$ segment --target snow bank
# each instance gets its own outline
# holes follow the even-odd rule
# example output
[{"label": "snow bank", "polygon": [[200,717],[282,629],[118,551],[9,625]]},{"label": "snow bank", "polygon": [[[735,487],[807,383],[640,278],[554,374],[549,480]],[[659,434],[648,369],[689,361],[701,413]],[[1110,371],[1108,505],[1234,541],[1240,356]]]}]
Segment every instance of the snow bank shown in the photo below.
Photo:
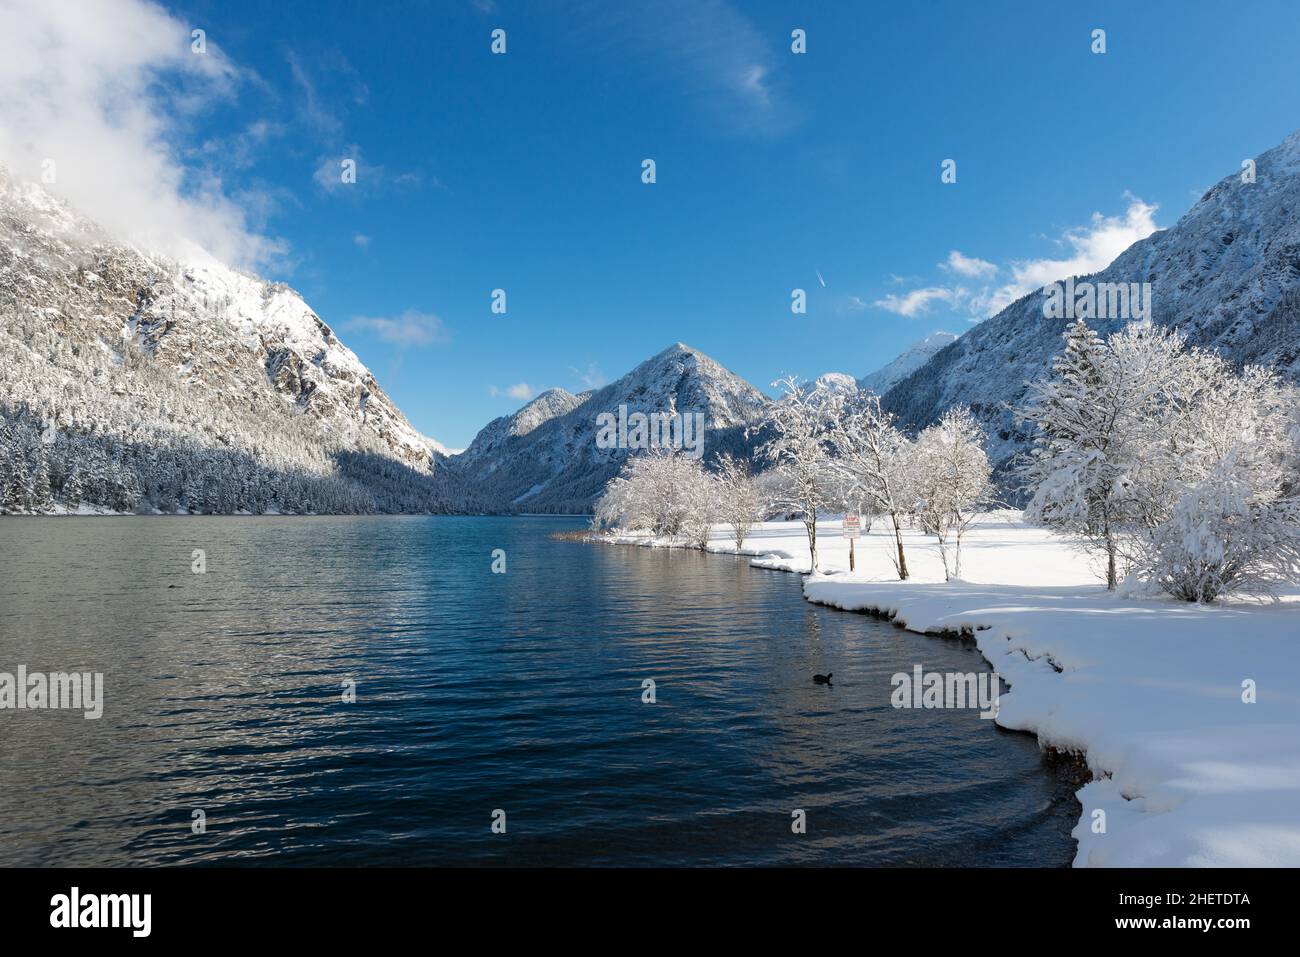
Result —
[{"label": "snow bank", "polygon": [[[962,553],[966,581],[945,583],[933,540],[913,533],[906,537],[912,581],[898,582],[889,561],[890,541],[880,526],[857,541],[857,572],[848,574],[848,548],[836,520],[819,525],[820,573],[805,578],[805,597],[828,606],[888,614],[915,632],[971,630],[982,654],[1012,687],[1001,699],[998,725],[1034,733],[1044,745],[1084,753],[1096,779],[1077,792],[1084,811],[1073,833],[1079,845],[1075,866],[1300,866],[1300,589],[1277,604],[1228,603],[1210,607],[1108,594],[1072,543],[1020,523],[1015,513],[998,513],[976,525]],[[757,566],[807,573],[810,565],[801,523],[766,523],[745,543]],[[726,529],[715,528],[710,551],[735,552]],[[1257,702],[1243,702],[1243,683],[1255,683]],[[646,538],[620,537],[614,541],[666,545]]]}]

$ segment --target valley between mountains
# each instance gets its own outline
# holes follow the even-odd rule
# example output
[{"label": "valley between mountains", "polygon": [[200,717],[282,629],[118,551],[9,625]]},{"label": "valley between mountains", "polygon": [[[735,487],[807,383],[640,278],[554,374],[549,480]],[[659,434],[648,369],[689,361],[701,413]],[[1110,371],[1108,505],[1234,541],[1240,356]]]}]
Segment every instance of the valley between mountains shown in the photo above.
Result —
[{"label": "valley between mountains", "polygon": [[[184,262],[151,253],[113,236],[39,185],[0,175],[0,511],[15,513],[107,512],[272,513],[584,513],[626,460],[628,449],[601,449],[595,440],[597,416],[617,410],[704,414],[706,455],[751,452],[769,396],[710,357],[678,341],[602,388],[576,394],[551,388],[512,414],[488,422],[464,451],[454,452],[416,429],[335,330],[292,289],[202,257]],[[1174,225],[1132,245],[1091,281],[1151,284],[1155,322],[1184,331],[1191,344],[1215,350],[1235,364],[1269,365],[1294,382],[1300,374],[1300,132],[1256,158],[1256,182],[1226,175]],[[956,405],[969,406],[986,433],[996,475],[1010,494],[1009,465],[1030,437],[1013,413],[1030,382],[1048,370],[1069,320],[1044,318],[1044,292],[1034,292],[960,335],[934,332],[888,363],[863,359],[870,373],[835,372],[822,376],[875,391],[905,429],[918,431]],[[1094,328],[1105,337],[1124,323],[1098,318]]]}]

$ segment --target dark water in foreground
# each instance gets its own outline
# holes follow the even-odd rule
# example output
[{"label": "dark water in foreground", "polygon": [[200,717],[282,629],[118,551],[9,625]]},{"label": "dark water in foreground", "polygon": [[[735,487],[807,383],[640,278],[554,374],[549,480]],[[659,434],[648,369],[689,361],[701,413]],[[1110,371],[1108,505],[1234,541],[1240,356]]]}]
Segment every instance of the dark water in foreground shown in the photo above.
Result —
[{"label": "dark water in foreground", "polygon": [[[1064,865],[1071,859],[1078,808],[1067,783],[1047,768],[1032,737],[1002,731],[970,711],[892,710],[889,677],[919,662],[929,671],[987,671],[974,649],[803,602],[798,576],[752,569],[742,560],[690,552],[554,542],[549,533],[578,523],[542,518],[194,518],[0,519],[0,672],[82,670],[105,672],[105,715],[97,721],[63,711],[0,711],[0,863],[8,865],[169,864],[203,862],[315,865],[621,864]],[[496,547],[507,550],[507,574],[489,571]],[[191,573],[193,548],[206,550],[207,574]],[[795,807],[807,812],[807,834],[790,832]],[[657,682],[657,704],[641,703],[644,678]],[[494,809],[506,810],[507,834],[490,832]],[[192,810],[205,810],[207,833],[191,833]],[[356,703],[341,702],[343,680],[356,680]],[[834,671],[833,687],[814,685],[812,673]]]}]

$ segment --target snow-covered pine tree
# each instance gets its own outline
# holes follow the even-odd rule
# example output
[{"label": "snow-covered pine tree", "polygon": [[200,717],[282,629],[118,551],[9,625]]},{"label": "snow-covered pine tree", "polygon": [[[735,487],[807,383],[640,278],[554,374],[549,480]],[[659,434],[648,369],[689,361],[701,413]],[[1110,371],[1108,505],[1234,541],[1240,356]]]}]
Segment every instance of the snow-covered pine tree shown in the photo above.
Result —
[{"label": "snow-covered pine tree", "polygon": [[1021,474],[1032,495],[1026,510],[1027,517],[1055,530],[1082,536],[1090,549],[1104,553],[1107,589],[1116,589],[1120,576],[1120,535],[1128,518],[1135,451],[1128,431],[1134,424],[1136,391],[1113,359],[1107,346],[1081,318],[1064,331],[1064,350],[1054,359],[1051,376],[1030,385],[1028,401],[1019,414],[1037,427],[1035,446],[1024,461]]},{"label": "snow-covered pine tree", "polygon": [[80,469],[73,465],[67,474],[61,490],[61,497],[65,510],[69,513],[76,512],[84,494]]}]

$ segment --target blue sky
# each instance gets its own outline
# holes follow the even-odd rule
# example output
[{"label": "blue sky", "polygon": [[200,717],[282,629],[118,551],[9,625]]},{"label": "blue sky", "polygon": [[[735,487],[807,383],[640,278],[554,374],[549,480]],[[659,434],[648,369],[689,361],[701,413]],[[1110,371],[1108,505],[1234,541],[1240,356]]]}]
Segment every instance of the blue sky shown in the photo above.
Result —
[{"label": "blue sky", "polygon": [[[1294,4],[961,2],[865,3],[668,0],[664,3],[454,0],[431,3],[168,1],[166,29],[203,27],[214,57],[199,80],[160,71],[147,90],[159,100],[141,134],[183,178],[179,193],[201,184],[239,250],[267,276],[290,282],[363,359],[418,428],[450,446],[465,446],[480,426],[549,386],[578,390],[612,380],[675,341],[687,341],[762,388],[782,374],[867,373],[936,328],[960,333],[1017,290],[1105,260],[1155,226],[1170,226],[1208,186],[1300,126],[1300,88],[1294,69],[1300,11]],[[344,157],[358,161],[357,183],[343,185],[335,172]],[[790,313],[791,289],[809,292],[807,315]],[[506,29],[507,54],[490,53],[490,31]],[[492,289],[506,289],[508,314],[490,312]],[[807,54],[790,52],[790,31],[807,30]],[[941,183],[940,163],[956,159],[957,183]],[[656,160],[657,183],[641,183],[642,159]],[[1091,52],[1093,28],[1106,29],[1106,54]]]}]

